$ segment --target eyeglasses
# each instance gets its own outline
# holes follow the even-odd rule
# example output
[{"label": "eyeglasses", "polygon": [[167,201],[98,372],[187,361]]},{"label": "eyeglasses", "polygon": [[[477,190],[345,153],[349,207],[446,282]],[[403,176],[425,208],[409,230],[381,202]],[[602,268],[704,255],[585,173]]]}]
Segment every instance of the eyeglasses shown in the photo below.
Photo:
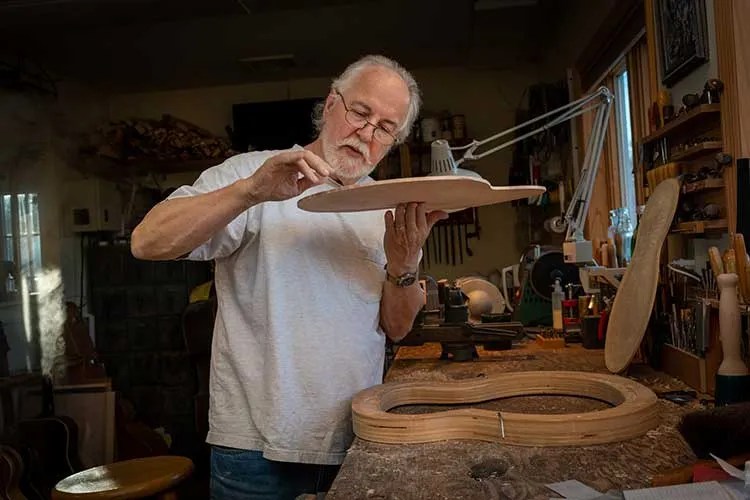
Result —
[{"label": "eyeglasses", "polygon": [[395,136],[390,132],[381,126],[372,123],[367,119],[369,115],[363,113],[348,107],[342,94],[337,90],[335,90],[336,94],[340,97],[346,111],[345,118],[348,123],[360,130],[370,124],[373,128],[373,136],[375,140],[384,145],[392,145],[396,140]]}]

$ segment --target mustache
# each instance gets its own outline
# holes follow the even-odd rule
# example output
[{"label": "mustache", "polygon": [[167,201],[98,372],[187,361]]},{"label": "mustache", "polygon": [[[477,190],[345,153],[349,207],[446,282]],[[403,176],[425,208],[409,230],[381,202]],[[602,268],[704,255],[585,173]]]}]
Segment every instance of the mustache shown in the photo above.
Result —
[{"label": "mustache", "polygon": [[354,138],[346,138],[338,144],[338,147],[348,146],[358,151],[363,157],[367,163],[370,163],[369,150],[366,144]]}]

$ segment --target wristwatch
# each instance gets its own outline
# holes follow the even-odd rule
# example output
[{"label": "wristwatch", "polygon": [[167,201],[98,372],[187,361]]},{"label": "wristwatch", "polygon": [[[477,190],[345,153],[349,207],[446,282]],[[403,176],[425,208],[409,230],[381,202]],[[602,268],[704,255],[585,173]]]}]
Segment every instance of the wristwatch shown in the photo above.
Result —
[{"label": "wristwatch", "polygon": [[386,269],[387,280],[398,287],[407,287],[413,285],[417,280],[417,272],[409,272],[402,274],[398,276],[392,276]]}]

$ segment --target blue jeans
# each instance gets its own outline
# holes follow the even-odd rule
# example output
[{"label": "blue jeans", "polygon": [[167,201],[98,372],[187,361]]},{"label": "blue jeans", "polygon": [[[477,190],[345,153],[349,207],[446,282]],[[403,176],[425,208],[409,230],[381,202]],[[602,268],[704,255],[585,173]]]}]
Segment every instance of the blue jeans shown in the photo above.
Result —
[{"label": "blue jeans", "polygon": [[210,487],[212,500],[293,500],[301,494],[313,494],[327,491],[340,467],[309,464],[278,462],[265,459],[260,451],[244,450],[211,445],[211,474]]}]

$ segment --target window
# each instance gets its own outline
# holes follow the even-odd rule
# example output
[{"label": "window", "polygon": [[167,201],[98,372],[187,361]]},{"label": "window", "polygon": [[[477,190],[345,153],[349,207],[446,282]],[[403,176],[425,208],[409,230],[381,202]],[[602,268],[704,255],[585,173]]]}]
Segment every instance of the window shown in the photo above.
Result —
[{"label": "window", "polygon": [[[648,110],[652,101],[650,85],[648,47],[645,35],[641,34],[627,51],[616,59],[596,83],[587,91],[591,92],[602,84],[614,93],[614,103],[606,136],[598,180],[592,196],[587,223],[587,238],[607,241],[610,210],[622,207],[627,207],[633,226],[637,224],[637,206],[646,202],[643,186],[643,173],[639,167],[643,163],[639,157],[640,151],[634,145],[634,139],[648,135]],[[594,121],[583,116],[580,146],[586,144]]]},{"label": "window", "polygon": [[5,193],[0,200],[2,216],[0,220],[1,232],[3,237],[2,246],[3,260],[12,265],[15,274],[10,280],[8,276],[0,276],[0,285],[5,287],[6,292],[14,292],[13,288],[18,286],[17,280],[19,276],[23,276],[27,283],[29,293],[37,292],[37,285],[36,280],[41,271],[41,236],[39,218],[38,193],[20,193],[15,195]]},{"label": "window", "polygon": [[614,81],[616,130],[619,165],[618,169],[620,186],[620,201],[623,207],[627,207],[632,222],[634,223],[636,218],[636,188],[634,172],[632,126],[630,112],[630,90],[628,73],[627,69],[623,69],[615,74]]}]

